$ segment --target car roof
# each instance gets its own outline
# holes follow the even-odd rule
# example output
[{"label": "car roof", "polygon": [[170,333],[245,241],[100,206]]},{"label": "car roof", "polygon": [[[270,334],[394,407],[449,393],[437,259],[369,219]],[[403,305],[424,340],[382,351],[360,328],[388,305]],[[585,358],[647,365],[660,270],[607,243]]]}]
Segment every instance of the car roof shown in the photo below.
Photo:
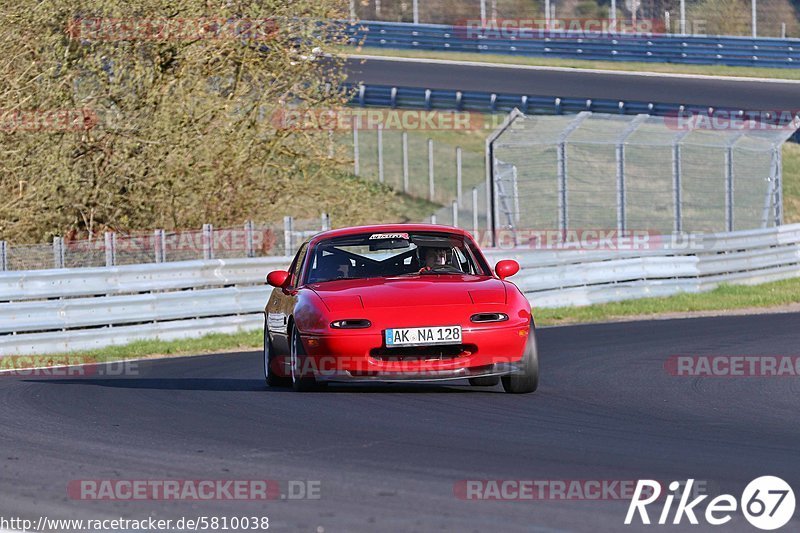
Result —
[{"label": "car roof", "polygon": [[448,226],[429,224],[398,224],[371,225],[342,228],[325,231],[315,235],[310,239],[309,243],[315,243],[330,238],[361,234],[365,233],[410,232],[436,232],[471,237],[471,235],[464,229]]}]

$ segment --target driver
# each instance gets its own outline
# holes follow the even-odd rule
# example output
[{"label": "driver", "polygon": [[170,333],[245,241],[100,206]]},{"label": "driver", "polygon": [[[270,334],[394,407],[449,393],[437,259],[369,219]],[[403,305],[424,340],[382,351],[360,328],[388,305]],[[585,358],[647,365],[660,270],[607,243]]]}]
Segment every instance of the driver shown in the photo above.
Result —
[{"label": "driver", "polygon": [[449,248],[439,247],[427,247],[424,252],[423,259],[423,265],[421,271],[426,271],[438,267],[446,265],[450,265],[451,250]]},{"label": "driver", "polygon": [[349,260],[340,254],[334,253],[320,256],[317,269],[316,281],[325,281],[343,278],[347,278],[350,273],[351,264]]}]

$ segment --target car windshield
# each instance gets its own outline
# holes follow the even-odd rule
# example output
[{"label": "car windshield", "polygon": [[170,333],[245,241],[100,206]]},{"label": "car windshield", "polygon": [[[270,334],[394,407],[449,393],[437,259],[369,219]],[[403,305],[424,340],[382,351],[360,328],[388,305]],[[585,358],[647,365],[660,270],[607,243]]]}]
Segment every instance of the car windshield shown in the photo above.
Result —
[{"label": "car windshield", "polygon": [[308,259],[307,283],[318,283],[340,279],[353,279],[423,275],[439,275],[454,274],[489,275],[488,268],[469,239],[461,235],[430,232],[375,232],[333,238],[317,243]]}]

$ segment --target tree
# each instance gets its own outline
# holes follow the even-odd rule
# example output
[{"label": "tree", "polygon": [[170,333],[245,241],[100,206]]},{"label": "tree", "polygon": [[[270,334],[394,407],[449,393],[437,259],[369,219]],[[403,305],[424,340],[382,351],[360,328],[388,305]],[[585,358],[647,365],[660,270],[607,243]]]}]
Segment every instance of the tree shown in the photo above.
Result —
[{"label": "tree", "polygon": [[[277,218],[278,206],[298,204],[291,201],[322,182],[329,184],[333,173],[325,132],[281,130],[269,120],[276,108],[298,101],[305,105],[334,106],[342,104],[340,61],[321,57],[343,40],[334,27],[323,22],[345,17],[337,0],[206,1],[186,0],[22,0],[5,4],[0,14],[0,54],[3,70],[0,83],[0,238],[31,242],[69,231],[90,235],[103,229],[172,228],[198,227],[203,221],[225,224],[268,213]],[[333,193],[312,207],[315,213],[342,199]]]}]

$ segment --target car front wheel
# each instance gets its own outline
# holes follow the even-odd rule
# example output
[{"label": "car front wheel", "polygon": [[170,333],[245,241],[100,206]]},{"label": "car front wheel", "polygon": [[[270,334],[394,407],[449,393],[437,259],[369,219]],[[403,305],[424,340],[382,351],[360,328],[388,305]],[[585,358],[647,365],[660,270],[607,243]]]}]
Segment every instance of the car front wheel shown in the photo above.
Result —
[{"label": "car front wheel", "polygon": [[539,373],[538,362],[538,355],[535,330],[532,321],[522,360],[516,364],[520,367],[518,372],[505,376],[501,379],[504,390],[509,393],[519,394],[522,393],[531,393],[537,390],[538,386]]},{"label": "car front wheel", "polygon": [[[276,359],[270,338],[268,330],[265,325],[264,332],[264,348],[263,359],[265,380],[268,387],[287,387],[291,385],[291,379],[285,375],[283,362]],[[281,371],[279,374],[276,370]]]},{"label": "car front wheel", "polygon": [[292,386],[295,391],[302,392],[312,391],[319,388],[317,383],[313,375],[309,369],[305,368],[305,358],[306,354],[297,328],[292,328],[290,347],[291,363],[291,378]]}]

